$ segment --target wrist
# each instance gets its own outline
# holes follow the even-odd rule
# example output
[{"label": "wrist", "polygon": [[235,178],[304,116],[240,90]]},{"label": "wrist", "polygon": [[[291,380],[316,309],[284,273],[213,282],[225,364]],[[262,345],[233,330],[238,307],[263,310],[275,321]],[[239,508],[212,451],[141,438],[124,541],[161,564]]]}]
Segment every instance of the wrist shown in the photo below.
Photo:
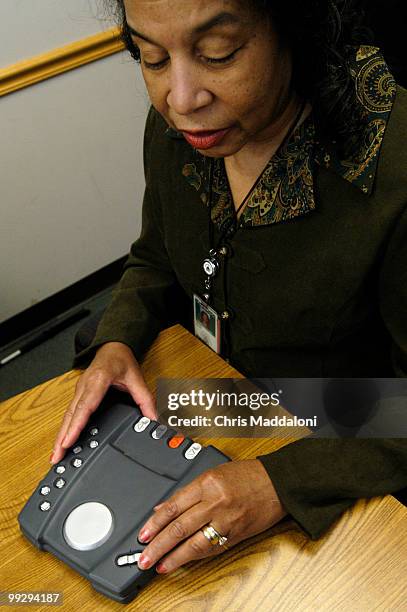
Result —
[{"label": "wrist", "polygon": [[131,354],[134,359],[134,354],[131,348],[126,344],[122,342],[116,341],[110,341],[112,342],[107,342],[100,346],[96,351],[96,355],[100,354],[111,353],[113,352],[117,354],[119,352]]}]

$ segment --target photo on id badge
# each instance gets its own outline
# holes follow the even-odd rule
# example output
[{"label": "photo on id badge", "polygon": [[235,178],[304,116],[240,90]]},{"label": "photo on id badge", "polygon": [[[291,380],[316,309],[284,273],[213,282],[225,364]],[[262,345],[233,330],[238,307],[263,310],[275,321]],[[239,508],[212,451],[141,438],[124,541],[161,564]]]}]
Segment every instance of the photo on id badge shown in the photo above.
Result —
[{"label": "photo on id badge", "polygon": [[220,320],[217,312],[198,296],[199,295],[194,294],[194,329],[195,335],[214,351],[220,354]]}]

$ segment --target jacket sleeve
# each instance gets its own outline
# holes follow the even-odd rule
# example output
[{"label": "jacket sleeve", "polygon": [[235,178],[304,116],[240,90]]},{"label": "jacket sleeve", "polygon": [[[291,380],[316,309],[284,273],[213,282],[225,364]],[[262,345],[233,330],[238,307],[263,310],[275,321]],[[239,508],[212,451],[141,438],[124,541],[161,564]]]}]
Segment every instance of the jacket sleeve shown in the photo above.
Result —
[{"label": "jacket sleeve", "polygon": [[[273,453],[259,458],[267,471],[286,510],[303,528],[315,540],[349,507],[359,498],[365,498],[397,492],[407,487],[407,439],[324,439],[306,438],[288,445]],[[379,284],[379,298],[382,318],[392,338],[393,346],[393,365],[396,377],[407,377],[407,209],[397,221],[387,247],[380,273]]]},{"label": "jacket sleeve", "polygon": [[393,493],[407,486],[407,439],[327,439],[305,438],[286,446],[275,452],[258,458],[262,463],[271,479],[285,509],[300,525],[313,540],[319,538],[340,516],[347,509],[359,498],[366,498]]},{"label": "jacket sleeve", "polygon": [[154,133],[158,114],[151,107],[147,120],[144,139],[144,164],[146,183],[142,213],[142,227],[140,237],[131,247],[130,254],[125,264],[121,280],[113,293],[113,297],[98,326],[95,337],[91,345],[75,357],[74,367],[83,367],[91,361],[98,347],[108,342],[122,342],[130,347],[138,360],[146,351],[160,331],[169,325],[178,321],[181,313],[185,313],[186,305],[186,297],[179,285],[171,266],[165,246],[160,213],[160,202],[154,191],[154,183],[150,174],[150,165],[153,148]]}]

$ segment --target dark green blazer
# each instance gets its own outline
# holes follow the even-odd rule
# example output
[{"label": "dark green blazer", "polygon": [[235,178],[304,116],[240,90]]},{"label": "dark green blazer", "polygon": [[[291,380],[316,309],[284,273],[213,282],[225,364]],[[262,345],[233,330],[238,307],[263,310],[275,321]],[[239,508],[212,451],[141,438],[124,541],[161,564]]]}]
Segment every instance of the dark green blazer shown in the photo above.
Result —
[{"label": "dark green blazer", "polygon": [[[99,345],[111,341],[124,342],[139,359],[162,328],[177,321],[192,329],[192,293],[204,293],[202,263],[211,246],[227,246],[227,252],[213,286],[213,307],[220,313],[228,312],[223,327],[223,353],[238,370],[250,377],[374,377],[407,376],[407,137],[407,91],[396,87],[379,53],[373,48],[360,48],[355,59],[353,74],[360,104],[365,108],[366,128],[358,150],[351,160],[341,160],[334,142],[321,144],[311,113],[269,163],[252,194],[232,236],[225,236],[225,229],[234,222],[234,209],[222,159],[215,160],[212,166],[178,134],[172,131],[154,109],[150,110],[145,133],[144,159],[146,182],[141,235],[134,244],[112,302],[101,321],[93,344],[76,358],[75,365],[87,364]],[[296,519],[313,539],[319,536],[355,499],[395,492],[407,486],[407,440],[318,440],[304,439],[261,458],[287,511]],[[209,173],[212,177],[210,195]]]}]

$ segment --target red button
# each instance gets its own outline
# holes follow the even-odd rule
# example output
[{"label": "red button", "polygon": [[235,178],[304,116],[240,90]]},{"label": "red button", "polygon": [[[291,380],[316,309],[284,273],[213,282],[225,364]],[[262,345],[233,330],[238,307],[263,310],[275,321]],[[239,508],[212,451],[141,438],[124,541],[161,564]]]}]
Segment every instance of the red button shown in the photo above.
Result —
[{"label": "red button", "polygon": [[178,434],[169,440],[168,444],[170,448],[176,448],[180,446],[186,437],[181,434]]}]

